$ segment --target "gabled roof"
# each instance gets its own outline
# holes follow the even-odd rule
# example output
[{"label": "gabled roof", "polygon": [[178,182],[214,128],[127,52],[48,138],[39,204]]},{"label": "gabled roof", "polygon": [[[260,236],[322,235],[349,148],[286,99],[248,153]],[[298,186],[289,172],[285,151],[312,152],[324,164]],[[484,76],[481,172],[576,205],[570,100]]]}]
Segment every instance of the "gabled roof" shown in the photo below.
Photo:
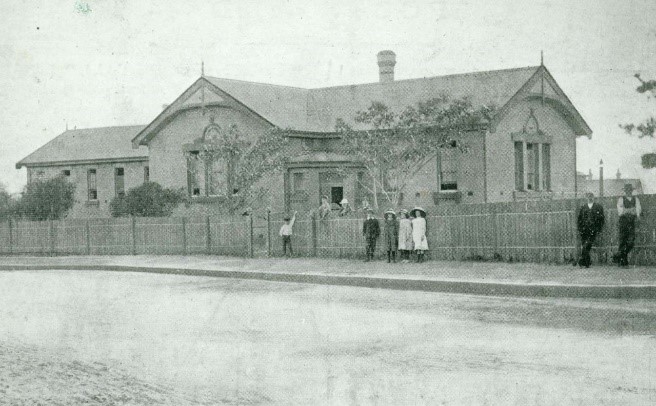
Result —
[{"label": "gabled roof", "polygon": [[67,130],[32,153],[17,163],[16,166],[19,170],[22,166],[32,166],[60,164],[90,161],[95,160],[148,160],[148,147],[131,148],[131,139],[145,126],[121,126],[119,127],[109,127]]},{"label": "gabled roof", "polygon": [[445,94],[454,99],[468,97],[475,106],[492,105],[499,107],[504,106],[538,70],[539,66],[521,68],[392,81],[384,83],[379,82],[353,85],[308,89],[210,77],[204,78],[242,103],[274,125],[283,128],[312,132],[333,132],[338,118],[348,121],[358,111],[367,109],[373,101],[381,101],[394,110],[400,110],[408,106]]},{"label": "gabled roof", "polygon": [[310,89],[204,76],[200,78],[162,112],[132,140],[134,145],[147,145],[161,126],[174,117],[177,112],[186,107],[184,102],[209,83],[209,89],[227,95],[270,124],[279,127],[307,133],[333,133],[338,118],[348,121],[353,118],[356,112],[367,109],[373,101],[381,101],[392,109],[398,111],[406,107],[444,94],[454,99],[468,97],[477,108],[484,105],[502,107],[540,70],[540,66],[529,67],[402,80]]}]

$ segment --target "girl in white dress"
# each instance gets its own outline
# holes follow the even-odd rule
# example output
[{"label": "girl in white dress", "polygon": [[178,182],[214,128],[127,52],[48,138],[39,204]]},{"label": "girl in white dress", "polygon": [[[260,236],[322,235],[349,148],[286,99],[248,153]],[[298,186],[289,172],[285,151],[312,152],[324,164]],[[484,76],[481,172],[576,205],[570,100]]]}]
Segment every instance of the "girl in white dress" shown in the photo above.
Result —
[{"label": "girl in white dress", "polygon": [[415,207],[412,211],[415,217],[412,221],[412,233],[414,245],[415,252],[417,253],[417,262],[423,262],[425,253],[428,249],[428,244],[426,236],[426,213],[424,209],[420,207]]},{"label": "girl in white dress", "polygon": [[406,263],[409,262],[410,253],[413,249],[414,245],[413,243],[412,226],[410,218],[407,210],[403,209],[399,211],[400,219],[399,224],[398,247],[400,254],[402,262]]}]

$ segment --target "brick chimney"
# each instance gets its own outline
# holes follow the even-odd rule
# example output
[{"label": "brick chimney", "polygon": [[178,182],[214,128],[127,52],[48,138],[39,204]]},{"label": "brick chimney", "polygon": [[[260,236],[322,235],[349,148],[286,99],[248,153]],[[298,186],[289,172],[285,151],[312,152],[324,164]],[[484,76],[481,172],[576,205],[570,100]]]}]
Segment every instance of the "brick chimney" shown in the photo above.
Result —
[{"label": "brick chimney", "polygon": [[379,79],[380,83],[386,83],[394,81],[394,67],[396,63],[396,56],[394,52],[390,50],[383,50],[378,53],[377,57],[379,69]]}]

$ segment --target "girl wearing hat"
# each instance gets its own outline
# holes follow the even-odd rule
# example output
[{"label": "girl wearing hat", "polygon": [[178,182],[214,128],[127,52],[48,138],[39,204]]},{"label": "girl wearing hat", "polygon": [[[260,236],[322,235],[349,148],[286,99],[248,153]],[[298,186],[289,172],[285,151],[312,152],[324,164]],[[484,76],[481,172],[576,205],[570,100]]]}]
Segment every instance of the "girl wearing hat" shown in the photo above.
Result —
[{"label": "girl wearing hat", "polygon": [[428,249],[428,245],[426,235],[426,213],[424,209],[420,207],[416,207],[411,211],[413,211],[415,218],[412,222],[412,234],[413,238],[414,248],[417,254],[417,262],[424,262],[424,254]]},{"label": "girl wearing hat", "polygon": [[396,219],[396,213],[391,209],[385,212],[385,218],[383,238],[386,245],[388,259],[388,263],[392,262],[396,263],[396,254],[398,241],[399,229],[399,225]]},{"label": "girl wearing hat", "polygon": [[408,211],[402,208],[399,212],[400,217],[399,226],[398,244],[398,248],[400,252],[400,257],[403,262],[409,262],[410,251],[414,250],[413,249],[413,244],[412,225]]}]

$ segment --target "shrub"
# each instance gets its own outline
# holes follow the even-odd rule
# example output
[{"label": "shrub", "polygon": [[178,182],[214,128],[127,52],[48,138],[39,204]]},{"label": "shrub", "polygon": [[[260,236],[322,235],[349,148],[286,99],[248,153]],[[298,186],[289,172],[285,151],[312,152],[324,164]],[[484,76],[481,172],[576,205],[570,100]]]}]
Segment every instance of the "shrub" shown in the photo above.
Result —
[{"label": "shrub", "polygon": [[140,186],[129,190],[124,197],[116,197],[110,203],[110,209],[112,216],[116,217],[127,216],[152,217],[160,217],[169,216],[176,207],[186,199],[184,191],[165,188],[155,182],[146,182]]},{"label": "shrub", "polygon": [[69,182],[62,176],[46,180],[38,180],[31,182],[26,186],[22,197],[17,204],[17,211],[20,216],[33,220],[57,220],[63,218],[66,214],[74,205],[74,199],[75,185]]}]

